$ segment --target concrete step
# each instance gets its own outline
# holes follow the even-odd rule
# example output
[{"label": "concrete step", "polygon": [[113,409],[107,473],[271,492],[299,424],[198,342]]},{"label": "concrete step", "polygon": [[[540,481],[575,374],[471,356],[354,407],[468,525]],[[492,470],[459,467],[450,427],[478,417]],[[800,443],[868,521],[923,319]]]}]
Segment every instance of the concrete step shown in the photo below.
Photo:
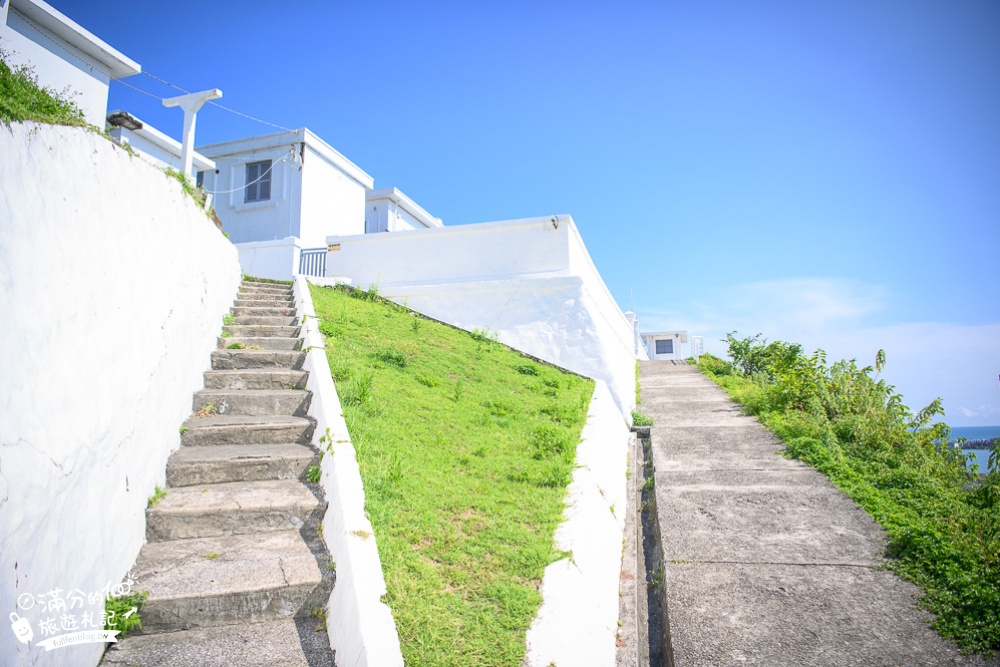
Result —
[{"label": "concrete step", "polygon": [[277,283],[262,281],[245,280],[241,284],[241,289],[267,289],[286,290],[291,291],[293,287],[291,283]]},{"label": "concrete step", "polygon": [[300,328],[297,326],[276,326],[254,325],[230,325],[223,327],[224,331],[230,333],[234,337],[283,337],[294,338],[299,336]]},{"label": "concrete step", "polygon": [[284,302],[294,302],[294,294],[290,291],[262,290],[254,290],[246,291],[242,290],[237,294],[236,299],[241,300],[278,300]]},{"label": "concrete step", "polygon": [[297,479],[234,482],[174,488],[169,489],[168,494],[146,511],[146,534],[148,542],[153,542],[288,530],[299,530],[310,514],[320,503],[310,490]]},{"label": "concrete step", "polygon": [[260,295],[253,298],[237,298],[234,302],[234,307],[247,308],[263,307],[270,308],[294,308],[295,306],[292,297],[273,297],[264,295]]},{"label": "concrete step", "polygon": [[254,416],[285,415],[306,416],[312,397],[311,392],[297,389],[227,390],[211,390],[207,389],[195,393],[193,399],[193,411],[197,412],[209,403],[215,407],[214,414],[225,415],[250,415]]},{"label": "concrete step", "polygon": [[142,611],[143,634],[169,632],[247,622],[261,622],[291,617],[310,610],[301,609],[309,594],[323,580],[316,561],[297,530],[291,530],[245,535],[231,535],[194,539],[147,543],[141,550],[134,572],[135,578],[150,595]]},{"label": "concrete step", "polygon": [[297,310],[292,306],[286,307],[234,307],[230,310],[235,317],[247,317],[251,316],[266,317],[291,316],[295,316]]},{"label": "concrete step", "polygon": [[236,299],[247,300],[278,300],[284,302],[294,302],[295,295],[292,290],[253,289],[252,289],[250,290],[242,290],[236,295]]},{"label": "concrete step", "polygon": [[193,667],[272,667],[277,664],[286,667],[309,667],[309,662],[304,654],[294,619],[283,619],[277,621],[195,629],[164,634],[134,635],[110,646],[100,665],[115,667],[174,667],[179,664]]},{"label": "concrete step", "polygon": [[297,370],[301,368],[305,358],[305,353],[298,351],[231,349],[213,350],[211,357],[213,370],[224,370],[258,368],[287,368]]},{"label": "concrete step", "polygon": [[238,316],[234,317],[236,325],[246,325],[277,326],[286,327],[299,325],[299,319],[295,316],[268,316],[248,315],[246,316]]},{"label": "concrete step", "polygon": [[182,447],[173,453],[168,460],[166,472],[167,484],[171,487],[179,487],[245,481],[291,479],[298,479],[317,458],[317,453],[310,447],[298,444],[267,444],[249,445],[239,444],[235,445],[219,445],[208,447]]},{"label": "concrete step", "polygon": [[290,291],[260,290],[245,291],[241,290],[236,296],[236,300],[249,301],[278,301],[282,303],[293,303],[295,300],[295,295]]},{"label": "concrete step", "polygon": [[223,415],[198,418],[192,416],[182,426],[181,444],[187,446],[211,446],[215,445],[289,443],[309,444],[315,428],[315,421],[309,418],[292,416],[256,416]]},{"label": "concrete step", "polygon": [[301,339],[295,338],[273,337],[255,337],[231,336],[229,337],[218,337],[217,344],[219,349],[229,349],[234,345],[242,345],[244,349],[287,350],[297,350],[301,348]]},{"label": "concrete step", "polygon": [[306,385],[308,373],[304,371],[278,368],[262,368],[258,369],[244,369],[208,371],[204,375],[204,385],[206,389],[225,389],[244,390],[267,389],[303,389]]}]

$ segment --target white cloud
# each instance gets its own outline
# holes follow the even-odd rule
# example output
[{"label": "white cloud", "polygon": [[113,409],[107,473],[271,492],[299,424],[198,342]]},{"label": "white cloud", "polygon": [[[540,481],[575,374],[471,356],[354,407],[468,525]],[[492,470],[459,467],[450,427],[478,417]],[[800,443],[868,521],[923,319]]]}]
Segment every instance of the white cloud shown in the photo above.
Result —
[{"label": "white cloud", "polygon": [[998,421],[1000,398],[996,375],[1000,372],[1000,323],[976,325],[936,322],[909,322],[874,324],[881,317],[892,292],[885,286],[837,278],[796,278],[744,284],[704,292],[696,302],[678,303],[674,309],[639,309],[641,330],[686,330],[692,335],[704,335],[706,351],[723,356],[726,346],[720,339],[735,329],[740,337],[761,333],[770,340],[778,339],[802,344],[805,350],[825,349],[829,359],[854,358],[862,365],[872,365],[878,348],[887,351],[886,380],[895,385],[912,409],[919,409],[940,395],[951,423],[986,424]]}]

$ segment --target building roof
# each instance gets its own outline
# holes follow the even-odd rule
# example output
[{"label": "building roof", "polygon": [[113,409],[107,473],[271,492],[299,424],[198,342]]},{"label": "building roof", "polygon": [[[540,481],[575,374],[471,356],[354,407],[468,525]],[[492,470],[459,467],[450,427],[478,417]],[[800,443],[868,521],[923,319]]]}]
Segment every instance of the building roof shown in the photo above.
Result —
[{"label": "building roof", "polygon": [[38,26],[47,30],[92,58],[106,68],[113,79],[134,75],[141,72],[141,66],[42,0],[10,0],[10,8],[16,11]]},{"label": "building roof", "polygon": [[391,201],[408,213],[428,228],[435,227],[443,227],[442,219],[431,216],[428,212],[399,190],[394,187],[376,190],[372,190],[366,193],[366,202],[382,199],[387,199]]},{"label": "building roof", "polygon": [[[107,117],[108,123],[114,126],[120,127],[148,141],[178,159],[182,156],[182,147],[181,143],[144,122],[133,115],[120,110],[116,110],[109,113]],[[194,168],[200,171],[215,169],[215,162],[196,152],[192,154]]]},{"label": "building roof", "polygon": [[676,331],[656,332],[640,332],[640,337],[644,340],[661,338],[679,338],[681,343],[685,343],[688,342],[688,335],[687,331],[680,330]]},{"label": "building roof", "polygon": [[307,128],[298,129],[196,147],[201,154],[214,159],[245,154],[251,154],[258,151],[276,148],[295,143],[303,143],[368,190],[372,189],[375,179]]}]

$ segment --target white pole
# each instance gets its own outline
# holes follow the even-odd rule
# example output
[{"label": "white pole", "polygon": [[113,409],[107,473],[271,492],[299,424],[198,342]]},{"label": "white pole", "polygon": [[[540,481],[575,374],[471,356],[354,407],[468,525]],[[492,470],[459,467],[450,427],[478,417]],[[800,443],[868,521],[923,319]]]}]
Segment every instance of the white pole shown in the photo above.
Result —
[{"label": "white pole", "polygon": [[173,107],[178,106],[182,108],[185,114],[184,119],[181,160],[182,164],[181,172],[187,176],[192,175],[194,135],[196,120],[196,115],[205,102],[223,97],[220,89],[207,90],[164,99],[163,103],[165,107]]}]

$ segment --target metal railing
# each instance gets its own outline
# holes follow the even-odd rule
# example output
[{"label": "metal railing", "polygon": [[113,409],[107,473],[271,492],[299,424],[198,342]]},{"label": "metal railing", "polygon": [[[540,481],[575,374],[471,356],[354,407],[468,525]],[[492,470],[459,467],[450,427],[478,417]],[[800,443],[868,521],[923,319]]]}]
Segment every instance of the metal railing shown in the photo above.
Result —
[{"label": "metal railing", "polygon": [[302,249],[300,252],[300,260],[298,274],[303,275],[321,277],[325,276],[327,248],[316,248]]}]

